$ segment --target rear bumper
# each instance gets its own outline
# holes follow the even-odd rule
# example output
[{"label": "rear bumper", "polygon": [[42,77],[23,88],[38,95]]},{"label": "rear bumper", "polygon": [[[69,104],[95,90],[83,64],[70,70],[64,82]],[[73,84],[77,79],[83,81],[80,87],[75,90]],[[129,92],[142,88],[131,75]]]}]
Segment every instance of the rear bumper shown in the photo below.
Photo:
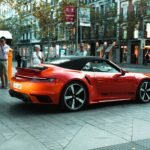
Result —
[{"label": "rear bumper", "polygon": [[24,102],[28,102],[31,103],[31,100],[28,95],[18,92],[15,91],[10,89],[9,92],[10,96],[15,97],[24,101]]},{"label": "rear bumper", "polygon": [[[56,83],[54,82],[50,83],[52,82],[32,81],[25,79],[18,79],[14,77],[13,77],[10,84],[10,92],[9,90],[10,96],[15,97],[22,100],[26,102],[42,104],[59,104],[60,94],[62,87],[62,83],[60,82]],[[15,86],[13,85],[16,84]]]},{"label": "rear bumper", "polygon": [[[49,96],[46,95],[40,95],[38,94],[36,95],[36,94],[33,94],[29,96],[30,95],[24,94],[24,93],[20,93],[20,92],[18,92],[11,89],[9,91],[10,96],[15,97],[24,101],[24,102],[27,102],[27,103],[41,103],[41,104],[51,104],[52,102],[51,98]],[[32,99],[33,98],[36,99],[36,101],[34,101]],[[29,97],[31,96],[32,98]]]}]

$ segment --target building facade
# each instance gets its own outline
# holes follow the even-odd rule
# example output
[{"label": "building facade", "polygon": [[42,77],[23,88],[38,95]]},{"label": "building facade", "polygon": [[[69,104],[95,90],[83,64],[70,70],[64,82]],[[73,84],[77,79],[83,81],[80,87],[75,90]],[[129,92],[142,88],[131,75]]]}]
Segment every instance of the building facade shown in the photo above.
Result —
[{"label": "building facade", "polygon": [[[108,58],[118,63],[139,64],[144,64],[145,62],[145,56],[150,54],[149,52],[150,46],[149,47],[150,41],[149,43],[150,33],[150,18],[149,20],[150,12],[149,10],[150,6],[150,1],[148,0],[102,0],[92,1],[88,0],[90,1],[85,1],[86,3],[94,8],[95,12],[96,19],[92,27],[96,31],[90,31],[90,41],[92,49],[92,54],[98,55],[99,52],[101,57],[106,53]],[[104,16],[102,23],[98,16],[97,18],[97,12],[99,16]],[[83,32],[83,36],[88,37],[84,34]],[[92,37],[92,33],[94,33],[93,36],[93,40]],[[92,16],[92,20],[94,19]]]},{"label": "building facade", "polygon": [[[150,12],[150,0],[79,0],[78,3],[78,7],[82,7],[82,6],[90,8],[90,26],[76,26],[77,20],[74,24],[62,26],[62,23],[55,25],[55,29],[50,32],[54,32],[50,37],[45,40],[42,39],[39,33],[40,28],[38,24],[38,20],[33,17],[32,13],[33,5],[40,3],[40,0],[33,1],[27,1],[23,7],[24,13],[23,19],[21,23],[24,27],[24,30],[20,34],[20,39],[18,42],[18,46],[22,48],[32,49],[34,44],[40,44],[43,50],[50,52],[52,57],[60,54],[60,49],[65,50],[65,54],[69,54],[77,49],[75,49],[76,39],[78,44],[85,43],[85,44],[89,50],[89,54],[94,56],[97,55],[101,57],[105,56],[109,59],[117,63],[140,64],[145,64],[145,56],[150,54],[150,18],[149,20]],[[53,20],[55,17],[55,8],[61,7],[62,0],[45,0],[45,4],[53,6],[54,10],[51,15]],[[1,5],[0,6],[1,7],[0,12],[2,14],[7,14],[8,18],[14,17],[14,12],[10,13],[11,11],[6,10],[6,8]],[[67,1],[72,2],[77,2],[73,0]],[[75,37],[78,32],[78,39]],[[53,34],[55,36],[52,38]]]}]

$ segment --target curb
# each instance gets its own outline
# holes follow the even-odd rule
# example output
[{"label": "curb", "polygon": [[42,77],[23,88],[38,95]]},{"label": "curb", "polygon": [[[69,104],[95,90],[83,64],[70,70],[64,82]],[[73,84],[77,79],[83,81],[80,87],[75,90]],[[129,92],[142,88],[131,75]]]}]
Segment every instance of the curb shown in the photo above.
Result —
[{"label": "curb", "polygon": [[146,65],[142,65],[134,64],[116,64],[119,66],[125,68],[139,68],[146,69],[150,69],[150,64]]}]

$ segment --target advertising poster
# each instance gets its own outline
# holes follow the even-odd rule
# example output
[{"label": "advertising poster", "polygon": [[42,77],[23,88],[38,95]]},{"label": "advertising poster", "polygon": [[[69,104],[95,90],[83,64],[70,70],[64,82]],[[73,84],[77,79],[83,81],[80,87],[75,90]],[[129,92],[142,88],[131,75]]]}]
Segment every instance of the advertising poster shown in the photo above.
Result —
[{"label": "advertising poster", "polygon": [[90,8],[80,8],[79,11],[79,16],[80,26],[84,26],[89,27],[91,26],[90,17]]}]

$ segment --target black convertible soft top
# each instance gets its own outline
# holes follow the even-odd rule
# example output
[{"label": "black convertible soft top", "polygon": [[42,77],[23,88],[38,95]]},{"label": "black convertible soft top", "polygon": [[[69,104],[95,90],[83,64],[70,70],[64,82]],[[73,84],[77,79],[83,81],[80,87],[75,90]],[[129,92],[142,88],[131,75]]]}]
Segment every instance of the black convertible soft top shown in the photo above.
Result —
[{"label": "black convertible soft top", "polygon": [[[101,57],[93,56],[66,56],[64,57],[56,58],[46,63],[58,66],[69,69],[79,70],[83,69],[82,68],[87,62],[97,60],[104,60],[104,59],[99,58]],[[107,60],[105,60],[105,61],[109,61]]]}]

